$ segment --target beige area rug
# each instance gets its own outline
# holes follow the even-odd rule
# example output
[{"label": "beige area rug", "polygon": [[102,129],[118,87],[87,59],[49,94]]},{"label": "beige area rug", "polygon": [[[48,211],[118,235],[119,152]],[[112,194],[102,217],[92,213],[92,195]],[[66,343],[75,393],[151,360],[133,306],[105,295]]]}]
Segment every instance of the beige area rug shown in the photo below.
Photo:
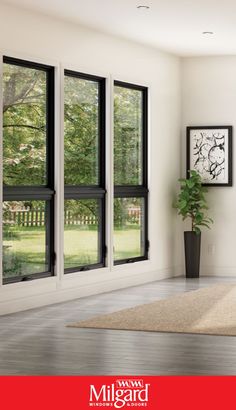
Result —
[{"label": "beige area rug", "polygon": [[104,315],[69,325],[69,327],[84,328],[96,328],[124,330],[162,332],[189,333],[236,336],[236,285],[225,284],[221,284],[185,293],[162,300],[146,304]]}]

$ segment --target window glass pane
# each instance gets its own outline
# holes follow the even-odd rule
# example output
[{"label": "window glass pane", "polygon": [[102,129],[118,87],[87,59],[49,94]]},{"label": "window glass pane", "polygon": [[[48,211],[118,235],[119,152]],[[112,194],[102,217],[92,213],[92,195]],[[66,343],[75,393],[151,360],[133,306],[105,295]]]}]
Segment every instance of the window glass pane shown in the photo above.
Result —
[{"label": "window glass pane", "polygon": [[144,198],[115,198],[114,203],[114,260],[120,260],[143,256],[145,247],[144,218]]},{"label": "window glass pane", "polygon": [[65,161],[64,165],[65,171],[65,185],[99,185],[98,171],[99,151],[98,147],[99,141],[99,86],[98,82],[72,77],[65,75],[65,103],[64,107],[65,133],[64,143],[65,155]]},{"label": "window glass pane", "polygon": [[3,203],[3,277],[6,278],[28,275],[35,273],[48,272],[47,252],[46,225],[47,214],[45,201],[11,201]]},{"label": "window glass pane", "polygon": [[116,86],[114,88],[114,179],[115,185],[142,185],[142,91]]},{"label": "window glass pane", "polygon": [[46,112],[47,108],[46,99],[47,84],[45,71],[4,63],[3,66],[3,180],[5,185],[46,185]]},{"label": "window glass pane", "polygon": [[64,258],[65,268],[70,268],[99,263],[101,258],[99,250],[100,246],[99,245],[100,237],[99,233],[100,229],[100,220],[99,216],[100,212],[100,200],[93,200],[87,199],[85,200],[65,200],[65,210],[64,221],[65,225],[64,234]]}]

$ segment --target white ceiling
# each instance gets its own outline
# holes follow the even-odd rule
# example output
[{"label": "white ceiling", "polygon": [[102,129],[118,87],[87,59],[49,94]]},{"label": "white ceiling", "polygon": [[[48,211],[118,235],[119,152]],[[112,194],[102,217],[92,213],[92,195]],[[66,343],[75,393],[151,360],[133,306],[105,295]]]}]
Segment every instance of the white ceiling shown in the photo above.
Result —
[{"label": "white ceiling", "polygon": [[[5,3],[10,4],[55,16],[109,33],[156,47],[182,56],[191,55],[236,54],[236,0],[5,0]],[[149,10],[138,10],[136,5],[145,4],[150,6]],[[202,31],[214,31],[214,36],[203,36]]]}]

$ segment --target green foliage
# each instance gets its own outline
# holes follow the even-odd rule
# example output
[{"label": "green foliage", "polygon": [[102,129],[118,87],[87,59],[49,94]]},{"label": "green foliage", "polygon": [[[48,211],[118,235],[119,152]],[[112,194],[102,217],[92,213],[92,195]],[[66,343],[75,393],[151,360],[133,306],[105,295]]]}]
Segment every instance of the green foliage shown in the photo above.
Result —
[{"label": "green foliage", "polygon": [[65,161],[64,165],[65,181],[65,185],[98,185],[98,161],[99,157],[98,153],[99,135],[98,129],[99,123],[99,106],[98,102],[99,94],[98,86],[96,82],[88,81],[66,76],[65,79],[65,94],[64,117],[65,136],[64,140],[65,152]]},{"label": "green foliage", "polygon": [[115,185],[139,185],[142,181],[142,158],[140,154],[142,150],[141,144],[142,128],[142,95],[140,91],[117,86],[115,86],[114,91],[114,181]]},{"label": "green foliage", "polygon": [[131,216],[133,215],[128,213],[131,208],[135,208],[141,212],[142,212],[142,199],[138,198],[115,198],[114,201],[114,225],[115,229],[130,229],[130,225],[134,226],[134,230],[136,225],[138,229],[140,228],[138,219],[134,216]]},{"label": "green foliage", "polygon": [[[46,74],[42,71],[8,64],[4,64],[3,81],[3,169],[4,185],[45,185],[46,181],[46,93]],[[65,85],[64,127],[65,131],[64,145],[65,149],[64,176],[66,185],[99,185],[98,165],[99,161],[99,92],[97,82],[65,76]],[[141,113],[142,101],[142,95],[140,91],[116,86],[114,96],[114,172],[115,184],[137,185],[142,182],[142,158],[141,153],[142,117]],[[116,227],[132,222],[127,213],[127,208],[139,206],[140,199],[133,198],[125,201],[118,200],[114,201],[114,221]],[[74,214],[82,214],[88,216],[98,216],[99,212],[97,201],[87,200],[85,201],[65,201],[65,210]],[[9,237],[15,235],[14,227],[6,213],[19,204],[11,202],[5,210],[5,225],[4,229],[9,231]],[[20,205],[33,209],[42,206],[32,201],[24,201]],[[43,202],[42,207],[46,206]]]},{"label": "green foliage", "polygon": [[46,172],[45,161],[46,152],[45,148],[46,134],[46,74],[42,71],[5,64],[4,63],[3,82],[3,159],[4,181],[4,185],[44,185]]},{"label": "green foliage", "polygon": [[[4,64],[3,81],[3,173],[5,185],[46,185],[46,112],[47,108],[46,97],[46,74],[42,71],[8,64]],[[65,136],[64,140],[65,154],[64,172],[66,185],[99,185],[98,174],[99,152],[99,91],[97,82],[65,76],[65,95],[64,116]],[[142,158],[141,154],[142,148],[141,144],[142,126],[142,95],[140,91],[116,86],[114,93],[114,176],[116,185],[139,185],[142,181]]]},{"label": "green foliage", "polygon": [[9,247],[4,245],[3,248],[3,267],[4,277],[7,277],[16,276],[20,274],[18,273],[22,271],[22,259],[19,255],[15,255],[7,248]]},{"label": "green foliage", "polygon": [[189,179],[179,179],[180,185],[180,192],[175,203],[174,204],[174,208],[178,209],[178,214],[181,215],[183,220],[190,218],[191,220],[192,231],[198,233],[202,232],[201,231],[200,227],[204,226],[210,229],[210,223],[213,223],[213,220],[206,215],[205,212],[208,208],[207,203],[205,198],[206,188],[202,186],[200,174],[193,170],[188,171],[190,175]]},{"label": "green foliage", "polygon": [[87,216],[90,217],[94,216],[95,217],[99,220],[99,204],[97,200],[95,199],[85,199],[81,200],[65,200],[64,207],[65,213],[68,212],[73,216],[75,217],[81,215]]}]

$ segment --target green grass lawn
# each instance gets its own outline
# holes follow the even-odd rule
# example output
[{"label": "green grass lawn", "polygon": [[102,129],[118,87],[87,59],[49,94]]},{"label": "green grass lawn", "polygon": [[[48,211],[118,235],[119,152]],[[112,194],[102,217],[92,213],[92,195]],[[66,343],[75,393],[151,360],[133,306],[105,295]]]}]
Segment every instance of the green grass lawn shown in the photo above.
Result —
[{"label": "green grass lawn", "polygon": [[[16,230],[12,230],[10,234],[4,234],[4,255],[3,259],[4,275],[6,277],[36,273],[46,271],[47,269],[45,254],[46,252],[45,231],[43,227],[36,227],[30,228],[22,227]],[[79,226],[67,226],[64,235],[64,242],[65,268],[97,263],[98,261],[98,234],[96,228],[81,229]],[[134,227],[124,230],[115,230],[114,241],[114,255],[116,260],[140,256],[140,230]]]},{"label": "green grass lawn", "polygon": [[114,260],[128,259],[133,257],[137,257],[142,255],[142,253],[140,245],[140,230],[136,228],[129,228],[131,229],[123,230],[118,230],[120,229],[115,230],[114,235]]}]

